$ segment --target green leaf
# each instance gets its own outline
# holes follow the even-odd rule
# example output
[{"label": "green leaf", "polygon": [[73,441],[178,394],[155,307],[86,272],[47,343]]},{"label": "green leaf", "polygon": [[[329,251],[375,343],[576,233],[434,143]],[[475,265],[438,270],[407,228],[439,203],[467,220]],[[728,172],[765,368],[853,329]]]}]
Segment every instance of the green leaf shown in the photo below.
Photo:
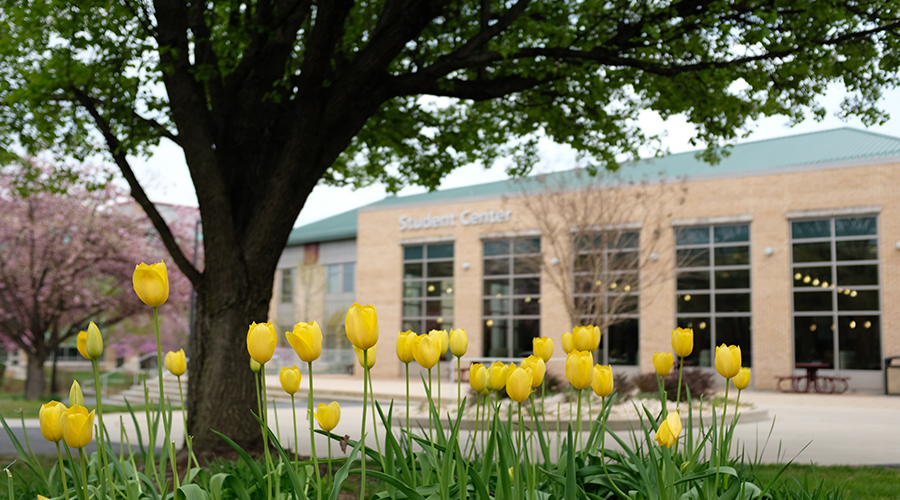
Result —
[{"label": "green leaf", "polygon": [[183,486],[182,486],[175,491],[175,500],[210,500],[209,494],[196,484],[188,484]]}]

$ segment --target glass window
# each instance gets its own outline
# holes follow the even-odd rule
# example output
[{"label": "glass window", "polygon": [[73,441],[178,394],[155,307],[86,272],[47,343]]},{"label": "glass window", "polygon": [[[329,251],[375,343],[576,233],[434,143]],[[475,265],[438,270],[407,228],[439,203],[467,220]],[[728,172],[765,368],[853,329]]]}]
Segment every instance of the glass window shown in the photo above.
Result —
[{"label": "glass window", "polygon": [[280,303],[292,303],[294,299],[294,280],[295,268],[285,268],[281,270],[281,290]]},{"label": "glass window", "polygon": [[724,344],[741,346],[744,365],[751,366],[752,354],[751,321],[751,292],[750,226],[745,224],[676,228],[676,322],[679,327],[692,328],[694,332],[694,352],[686,360],[687,365],[713,367],[715,346]]},{"label": "glass window", "polygon": [[[573,241],[577,249],[574,259],[574,305],[581,315],[581,325],[597,325],[603,329],[602,341],[596,358],[600,364],[636,365],[638,361],[638,351],[640,303],[639,284],[640,250],[640,233],[634,230],[608,230],[575,235]],[[678,278],[684,286],[702,286],[702,276],[685,275]]]},{"label": "glass window", "polygon": [[355,263],[345,263],[343,266],[343,287],[342,291],[345,293],[350,293],[355,291]]},{"label": "glass window", "polygon": [[336,264],[326,266],[326,294],[336,294],[341,292],[340,287],[340,276],[341,266]]},{"label": "glass window", "polygon": [[881,329],[880,288],[877,217],[871,216],[832,218],[792,222],[792,261],[796,264],[792,267],[795,363],[824,363],[830,368],[846,370],[880,370],[881,348]]},{"label": "glass window", "polygon": [[532,338],[540,336],[540,258],[540,238],[516,238],[497,240],[484,240],[483,245],[483,314],[484,320],[483,355],[489,357],[521,357],[529,354],[532,349]]},{"label": "glass window", "polygon": [[454,243],[439,243],[434,244],[410,246],[404,247],[403,280],[403,302],[401,323],[405,330],[411,330],[418,334],[422,334],[434,329],[448,330],[452,328],[454,309]]}]

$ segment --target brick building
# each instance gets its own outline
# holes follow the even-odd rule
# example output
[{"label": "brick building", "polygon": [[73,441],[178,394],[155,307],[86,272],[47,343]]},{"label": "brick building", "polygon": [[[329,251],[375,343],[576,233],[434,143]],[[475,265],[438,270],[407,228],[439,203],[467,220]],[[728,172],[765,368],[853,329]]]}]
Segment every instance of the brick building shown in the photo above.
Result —
[{"label": "brick building", "polygon": [[[690,152],[636,162],[593,180],[574,171],[399,197],[395,196],[294,230],[279,265],[270,313],[281,332],[297,321],[317,320],[324,328],[327,348],[347,348],[342,328],[343,314],[353,301],[377,306],[381,335],[375,376],[399,377],[402,367],[394,355],[395,332],[410,329],[420,333],[435,328],[465,328],[470,339],[467,358],[517,358],[529,352],[533,335],[556,338],[556,357],[563,357],[560,336],[581,318],[606,325],[596,361],[633,371],[650,371],[653,351],[669,349],[670,331],[677,326],[692,326],[696,341],[690,365],[710,366],[717,343],[740,344],[757,389],[774,389],[776,375],[800,374],[797,364],[822,363],[824,373],[851,377],[851,390],[883,391],[883,358],[900,354],[900,311],[892,308],[900,296],[900,138],[844,128],[737,145],[713,167]],[[579,211],[587,206],[600,208],[587,216]]]}]

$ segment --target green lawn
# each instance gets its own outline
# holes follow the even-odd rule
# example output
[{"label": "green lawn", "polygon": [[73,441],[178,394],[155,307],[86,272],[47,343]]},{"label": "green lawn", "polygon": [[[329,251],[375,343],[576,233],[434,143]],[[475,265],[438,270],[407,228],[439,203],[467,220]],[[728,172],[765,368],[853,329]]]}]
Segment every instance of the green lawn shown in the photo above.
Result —
[{"label": "green lawn", "polygon": [[[843,488],[846,494],[845,498],[857,498],[863,500],[895,500],[900,498],[900,469],[896,468],[855,466],[829,466],[791,465],[779,480],[794,483],[793,477],[803,483],[808,480],[811,489],[819,482],[814,479],[823,480],[826,486],[831,488],[838,487]],[[757,468],[757,474],[761,484],[766,485],[777,472],[780,466],[776,465],[764,465]]]},{"label": "green lawn", "polygon": [[[24,412],[24,418],[38,418],[40,407],[49,400],[67,400],[67,396],[62,398],[48,398],[45,400],[29,401],[25,401],[21,394],[0,393],[0,415],[7,420],[20,418],[20,414]],[[127,407],[121,406],[115,406],[104,404],[103,409],[104,413],[124,412],[128,411]],[[133,405],[132,409],[136,411],[141,411],[145,410],[145,405]]]}]

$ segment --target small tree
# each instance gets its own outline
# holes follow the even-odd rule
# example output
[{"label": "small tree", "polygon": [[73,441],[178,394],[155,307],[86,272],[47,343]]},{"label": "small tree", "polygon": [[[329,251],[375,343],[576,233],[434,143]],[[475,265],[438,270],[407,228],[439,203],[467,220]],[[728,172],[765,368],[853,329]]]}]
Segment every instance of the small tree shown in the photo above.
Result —
[{"label": "small tree", "polygon": [[[71,184],[46,190],[20,189],[24,178],[44,179],[56,177],[59,172],[51,166],[33,163],[0,176],[0,335],[27,353],[25,395],[28,400],[40,397],[45,387],[44,364],[60,345],[75,336],[93,320],[104,330],[120,323],[145,309],[132,291],[131,280],[135,264],[153,254],[155,238],[146,217],[129,204],[121,205],[117,201],[120,195],[113,186],[91,191],[83,186]],[[177,292],[185,287],[178,282],[177,272],[172,288]],[[21,192],[29,192],[28,197],[19,197]]]},{"label": "small tree", "polygon": [[[651,184],[646,181],[623,181],[621,173],[601,172],[596,177],[578,169],[568,172],[540,176],[522,183],[526,212],[540,230],[548,247],[543,252],[552,260],[541,263],[544,277],[563,298],[570,325],[594,325],[604,330],[637,316],[640,294],[672,276],[656,272],[642,272],[648,266],[658,267],[658,259],[663,247],[659,237],[664,222],[670,216],[663,211],[670,202],[683,203],[688,189],[682,184]],[[641,232],[651,237],[641,238]]]}]

